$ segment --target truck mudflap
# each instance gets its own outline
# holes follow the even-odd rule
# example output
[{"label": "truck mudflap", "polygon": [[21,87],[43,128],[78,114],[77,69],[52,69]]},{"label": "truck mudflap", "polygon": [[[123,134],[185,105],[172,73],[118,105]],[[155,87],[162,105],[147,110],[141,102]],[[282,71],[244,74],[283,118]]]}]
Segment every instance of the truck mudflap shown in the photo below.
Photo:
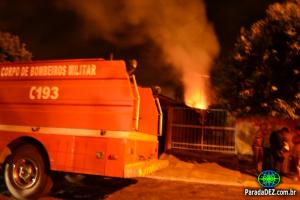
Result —
[{"label": "truck mudflap", "polygon": [[130,178],[137,177],[146,176],[158,170],[165,168],[169,165],[169,161],[167,160],[163,160],[153,159],[151,160],[143,161],[135,163],[127,164],[125,165],[124,172],[124,178]]}]

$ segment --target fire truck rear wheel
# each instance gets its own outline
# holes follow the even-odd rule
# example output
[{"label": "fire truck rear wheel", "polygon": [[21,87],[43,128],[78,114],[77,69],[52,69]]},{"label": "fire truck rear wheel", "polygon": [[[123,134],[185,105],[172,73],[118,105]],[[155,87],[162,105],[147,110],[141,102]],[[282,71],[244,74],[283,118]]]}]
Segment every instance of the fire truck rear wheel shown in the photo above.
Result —
[{"label": "fire truck rear wheel", "polygon": [[4,175],[5,182],[8,190],[15,198],[25,200],[32,200],[37,199],[42,196],[49,192],[51,188],[49,187],[50,177],[46,174],[45,167],[45,162],[38,149],[32,145],[26,144],[19,147],[13,151],[11,156],[10,156],[5,164]]}]

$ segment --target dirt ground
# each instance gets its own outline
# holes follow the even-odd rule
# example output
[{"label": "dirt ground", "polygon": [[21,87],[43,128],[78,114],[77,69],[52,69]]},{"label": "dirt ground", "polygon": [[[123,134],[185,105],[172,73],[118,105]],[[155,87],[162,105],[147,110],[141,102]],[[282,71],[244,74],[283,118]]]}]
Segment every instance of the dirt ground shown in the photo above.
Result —
[{"label": "dirt ground", "polygon": [[[109,178],[93,176],[87,176],[83,181],[75,183],[71,183],[62,178],[62,175],[58,174],[55,175],[55,185],[50,196],[43,198],[39,200],[178,200],[229,200],[254,199],[258,200],[262,199],[266,200],[293,199],[300,199],[300,191],[298,191],[297,196],[289,197],[248,197],[244,195],[244,186],[239,183],[247,179],[254,181],[256,175],[251,173],[251,166],[248,166],[248,163],[240,163],[235,157],[216,154],[195,155],[170,155],[164,154],[161,159],[168,159],[170,163],[169,167],[154,173],[148,177],[132,179],[125,179]],[[0,200],[12,200],[4,185],[3,179],[0,179]],[[284,184],[300,184],[294,182],[288,178],[284,178]],[[240,173],[241,167],[244,171],[250,173]],[[185,181],[177,181],[180,179]]]},{"label": "dirt ground", "polygon": [[[129,186],[118,191],[108,196],[105,200],[246,200],[250,199],[261,200],[277,200],[284,199],[281,197],[266,196],[260,197],[249,197],[244,195],[244,188],[242,187],[232,186],[218,185],[202,184],[182,182],[173,181],[155,180],[143,179],[139,179],[137,183]],[[300,195],[298,194],[297,196],[287,197],[283,197],[287,200],[300,200]]]}]

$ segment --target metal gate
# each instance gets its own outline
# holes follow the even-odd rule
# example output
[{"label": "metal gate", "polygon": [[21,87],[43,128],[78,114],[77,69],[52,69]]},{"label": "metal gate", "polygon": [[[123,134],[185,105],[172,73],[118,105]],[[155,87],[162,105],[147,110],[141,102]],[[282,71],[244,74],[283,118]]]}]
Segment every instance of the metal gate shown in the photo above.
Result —
[{"label": "metal gate", "polygon": [[168,121],[167,130],[168,128],[169,141],[171,149],[183,150],[202,151],[207,151],[229,153],[235,153],[236,150],[235,145],[235,136],[234,119],[228,115],[228,112],[224,110],[200,110],[188,108],[177,107],[173,108],[169,108],[168,117]]}]

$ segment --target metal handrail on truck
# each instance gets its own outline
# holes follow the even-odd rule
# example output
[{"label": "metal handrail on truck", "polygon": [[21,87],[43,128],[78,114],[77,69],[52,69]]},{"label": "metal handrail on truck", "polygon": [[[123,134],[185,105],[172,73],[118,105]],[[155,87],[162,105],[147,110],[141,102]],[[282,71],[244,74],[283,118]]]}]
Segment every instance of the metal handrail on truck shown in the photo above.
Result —
[{"label": "metal handrail on truck", "polygon": [[139,121],[140,105],[140,97],[138,88],[136,80],[135,75],[132,74],[130,77],[133,83],[136,95],[136,102],[137,100],[136,107],[136,115],[135,120],[136,118],[135,128],[136,132],[139,128]]},{"label": "metal handrail on truck", "polygon": [[155,97],[155,102],[157,106],[159,114],[159,131],[158,129],[159,136],[162,136],[163,119],[163,114],[159,99],[158,97]]}]

